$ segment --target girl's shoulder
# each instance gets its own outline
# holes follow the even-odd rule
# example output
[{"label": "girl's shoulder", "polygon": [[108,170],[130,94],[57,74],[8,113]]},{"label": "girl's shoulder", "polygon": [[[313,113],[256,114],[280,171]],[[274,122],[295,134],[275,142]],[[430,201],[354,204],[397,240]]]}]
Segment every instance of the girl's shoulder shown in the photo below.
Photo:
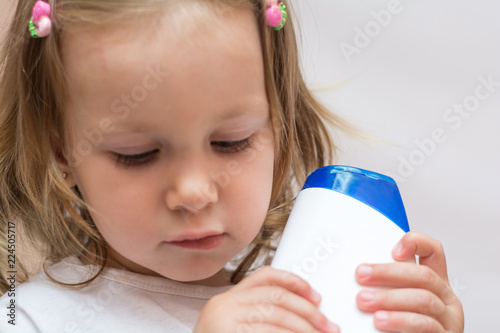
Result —
[{"label": "girl's shoulder", "polygon": [[[100,332],[129,332],[144,331],[146,322],[148,332],[165,331],[165,326],[176,332],[191,332],[201,309],[209,298],[228,289],[228,287],[209,287],[189,285],[159,277],[147,276],[123,270],[110,268],[105,270],[97,279],[84,288],[67,287],[53,281],[43,272],[31,278],[26,282],[16,287],[12,294],[8,292],[0,298],[0,308],[12,312],[14,321],[9,323],[9,318],[0,320],[0,332],[35,332],[95,332],[98,326]],[[68,283],[82,282],[92,277],[99,268],[95,266],[83,265],[77,257],[69,257],[47,269],[51,277],[61,282]],[[12,311],[6,308],[13,304]]]}]

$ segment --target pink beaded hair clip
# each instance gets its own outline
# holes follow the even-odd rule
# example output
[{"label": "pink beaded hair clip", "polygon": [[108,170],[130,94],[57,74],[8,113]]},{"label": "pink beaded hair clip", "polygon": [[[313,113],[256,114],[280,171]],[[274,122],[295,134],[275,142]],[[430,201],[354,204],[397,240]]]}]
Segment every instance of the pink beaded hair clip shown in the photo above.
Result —
[{"label": "pink beaded hair clip", "polygon": [[273,0],[267,0],[266,17],[266,22],[268,26],[274,28],[274,30],[278,30],[282,29],[286,22],[287,16],[286,7],[283,1]]},{"label": "pink beaded hair clip", "polygon": [[51,16],[51,6],[47,2],[43,1],[36,1],[33,8],[32,13],[32,17],[29,23],[29,29],[30,33],[33,38],[40,38],[48,36],[50,34],[52,25]]}]

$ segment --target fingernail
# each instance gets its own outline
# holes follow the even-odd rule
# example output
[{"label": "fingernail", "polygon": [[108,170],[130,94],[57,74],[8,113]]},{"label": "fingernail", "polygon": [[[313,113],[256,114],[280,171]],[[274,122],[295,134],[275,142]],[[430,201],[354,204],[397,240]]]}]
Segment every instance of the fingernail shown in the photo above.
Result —
[{"label": "fingernail", "polygon": [[360,265],[358,269],[358,273],[361,278],[368,278],[370,275],[372,271],[372,267],[368,265]]},{"label": "fingernail", "polygon": [[331,322],[328,322],[327,331],[331,333],[340,333],[340,328],[335,324]]},{"label": "fingernail", "polygon": [[317,290],[312,289],[312,297],[314,302],[316,303],[320,303],[322,298],[321,294],[316,291]]},{"label": "fingernail", "polygon": [[385,311],[377,311],[374,316],[375,316],[375,319],[380,322],[385,322],[387,321],[389,317],[387,312]]},{"label": "fingernail", "polygon": [[374,293],[370,291],[362,291],[360,294],[361,299],[365,302],[370,302],[374,300]]},{"label": "fingernail", "polygon": [[401,243],[399,243],[393,248],[392,253],[397,256],[398,256],[402,253],[403,247]]}]

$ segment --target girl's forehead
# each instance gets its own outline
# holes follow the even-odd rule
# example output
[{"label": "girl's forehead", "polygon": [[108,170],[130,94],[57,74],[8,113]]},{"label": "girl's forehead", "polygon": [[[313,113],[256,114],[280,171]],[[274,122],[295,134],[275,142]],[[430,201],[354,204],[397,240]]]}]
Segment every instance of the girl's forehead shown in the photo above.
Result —
[{"label": "girl's forehead", "polygon": [[236,49],[252,44],[245,41],[246,32],[250,29],[257,32],[257,23],[252,11],[242,7],[232,7],[217,5],[212,2],[188,1],[182,6],[169,5],[157,13],[140,15],[126,24],[110,25],[89,28],[84,26],[67,30],[64,35],[62,52],[64,66],[71,76],[75,71],[87,77],[90,71],[115,69],[121,72],[128,70],[127,64],[140,62],[145,66],[155,64],[161,59],[171,54],[182,55],[201,49],[210,44],[229,49]]},{"label": "girl's forehead", "polygon": [[[165,20],[159,20],[157,26],[147,25],[141,30],[137,29],[146,22],[137,22],[135,29],[110,28],[102,31],[95,30],[79,37],[73,30],[66,35],[63,61],[69,80],[69,92],[68,109],[75,121],[84,122],[91,118],[99,119],[116,106],[135,108],[139,101],[142,108],[159,114],[165,109],[186,110],[207,109],[207,103],[213,106],[213,112],[206,113],[216,115],[219,110],[238,110],[243,105],[257,101],[258,111],[266,109],[267,101],[265,90],[263,58],[257,22],[252,11],[240,8],[223,13],[218,24],[212,25],[199,21],[190,23],[192,27],[178,34],[160,32],[168,29],[169,23]],[[191,112],[169,112],[169,121],[175,120],[181,122],[191,115],[196,116]],[[132,116],[128,116],[128,120],[133,121]],[[83,110],[74,113],[73,110]]]}]

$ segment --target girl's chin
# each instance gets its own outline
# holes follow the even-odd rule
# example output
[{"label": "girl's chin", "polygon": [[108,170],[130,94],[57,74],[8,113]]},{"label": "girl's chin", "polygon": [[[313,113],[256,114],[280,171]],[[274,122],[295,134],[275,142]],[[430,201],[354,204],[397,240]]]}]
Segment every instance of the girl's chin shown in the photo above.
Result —
[{"label": "girl's chin", "polygon": [[188,284],[209,286],[214,287],[233,285],[230,281],[231,276],[231,272],[223,269],[213,274],[208,273],[204,274],[200,273],[198,276],[193,278],[193,275],[187,276],[177,276],[173,277],[165,276],[169,279]]},{"label": "girl's chin", "polygon": [[[113,249],[109,247],[108,252],[109,256],[106,265],[113,268],[124,269],[137,273],[145,275],[163,277],[167,278],[171,280],[188,284],[211,286],[222,286],[233,285],[230,281],[231,276],[231,272],[224,269],[223,263],[219,266],[214,263],[214,265],[210,267],[201,267],[198,265],[189,266],[185,268],[175,269],[163,267],[163,271],[161,268],[157,270],[153,267],[142,266],[131,260],[121,255]],[[89,264],[91,260],[84,256],[81,261],[85,264]]]}]

